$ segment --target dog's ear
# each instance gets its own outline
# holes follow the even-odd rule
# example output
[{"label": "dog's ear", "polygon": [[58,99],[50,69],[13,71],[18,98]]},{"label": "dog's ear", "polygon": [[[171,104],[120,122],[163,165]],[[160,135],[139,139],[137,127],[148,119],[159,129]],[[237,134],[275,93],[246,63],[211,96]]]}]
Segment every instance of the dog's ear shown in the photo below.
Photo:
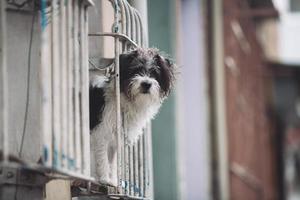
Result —
[{"label": "dog's ear", "polygon": [[155,57],[155,61],[160,70],[161,74],[161,88],[163,91],[164,95],[168,95],[173,85],[174,77],[174,65],[168,58],[164,58],[158,54]]}]

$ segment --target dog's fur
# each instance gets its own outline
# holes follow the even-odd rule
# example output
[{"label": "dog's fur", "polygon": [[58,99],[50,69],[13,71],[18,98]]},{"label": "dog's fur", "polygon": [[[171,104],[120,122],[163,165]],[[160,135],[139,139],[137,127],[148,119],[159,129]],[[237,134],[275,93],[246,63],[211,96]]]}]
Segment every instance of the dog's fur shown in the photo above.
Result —
[{"label": "dog's fur", "polygon": [[[155,116],[164,100],[170,92],[174,78],[174,65],[168,59],[161,56],[158,50],[149,48],[150,49],[136,49],[124,54],[120,54],[120,89],[121,93],[120,97],[123,122],[128,134],[127,142],[132,145],[138,138],[147,122]],[[90,88],[90,119],[92,160],[94,160],[95,172],[98,181],[116,186],[117,184],[117,158],[116,154],[117,148],[116,121],[116,104],[114,84],[113,80],[109,81],[103,77],[97,76],[91,81]]]}]

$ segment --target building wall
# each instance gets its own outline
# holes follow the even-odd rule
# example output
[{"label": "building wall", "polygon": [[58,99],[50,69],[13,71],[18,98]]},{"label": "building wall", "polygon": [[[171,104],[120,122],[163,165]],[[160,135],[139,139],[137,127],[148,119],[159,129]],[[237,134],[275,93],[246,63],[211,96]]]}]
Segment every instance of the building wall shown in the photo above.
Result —
[{"label": "building wall", "polygon": [[[153,122],[152,132],[154,175],[154,198],[157,200],[175,200],[179,198],[178,189],[178,182],[177,153],[177,146],[176,144],[177,132],[175,128],[175,98],[173,92],[170,97],[165,101],[157,117]],[[174,58],[175,54],[176,41],[175,38],[176,31],[175,26],[175,1],[171,0],[166,0],[162,1],[158,0],[150,0],[148,3],[149,38],[149,47],[156,47],[165,52]]]},{"label": "building wall", "polygon": [[[33,21],[32,8],[28,8],[27,11],[21,11],[11,10],[7,11],[7,49],[8,83],[8,100],[9,114],[8,118],[9,146],[10,153],[17,155],[27,161],[36,162],[39,160],[41,152],[41,139],[39,135],[40,129],[39,91],[39,78],[38,69],[40,62],[40,53],[39,49],[40,45],[40,32],[39,27],[38,12],[34,12],[36,13]],[[27,90],[29,86],[28,107],[27,116],[26,115]],[[33,25],[32,42],[30,45],[31,29]],[[23,134],[24,136],[22,153],[21,150],[20,152]],[[29,83],[27,80],[29,75]],[[26,116],[27,120],[25,124]],[[29,64],[29,59],[31,60]]]},{"label": "building wall", "polygon": [[226,93],[227,115],[228,136],[230,179],[230,191],[231,199],[261,199],[278,199],[276,159],[275,150],[275,139],[276,139],[269,116],[269,111],[270,105],[268,101],[268,72],[266,64],[263,61],[263,53],[260,45],[257,40],[255,32],[255,25],[251,15],[243,15],[245,10],[250,9],[246,1],[230,0],[225,0],[224,5],[224,64],[226,80]]}]

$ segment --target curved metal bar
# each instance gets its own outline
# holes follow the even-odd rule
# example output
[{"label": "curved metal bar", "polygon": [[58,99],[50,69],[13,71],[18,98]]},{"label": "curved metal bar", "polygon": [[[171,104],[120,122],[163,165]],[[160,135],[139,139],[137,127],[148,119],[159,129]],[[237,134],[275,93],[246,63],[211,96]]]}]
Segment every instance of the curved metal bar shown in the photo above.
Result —
[{"label": "curved metal bar", "polygon": [[125,34],[115,33],[90,33],[89,36],[109,36],[122,39],[125,40],[131,44],[132,46],[137,47],[138,47],[138,45],[126,35]]},{"label": "curved metal bar", "polygon": [[132,23],[130,27],[131,27],[131,34],[129,35],[133,41],[136,37],[136,34],[135,29],[136,25],[135,27],[134,15],[132,7],[131,7],[127,1],[125,1],[125,4],[127,4],[129,11],[130,15],[130,19],[131,23]]},{"label": "curved metal bar", "polygon": [[127,20],[125,12],[126,13],[124,2],[121,0],[120,0],[121,16],[122,31],[120,31],[124,34],[128,33],[127,32],[127,25],[126,27]]},{"label": "curved metal bar", "polygon": [[130,12],[129,10],[131,9],[127,6],[129,5],[123,2],[124,3],[126,18],[126,35],[129,35],[127,36],[131,35],[131,30],[130,26],[131,28],[130,16]]},{"label": "curved metal bar", "polygon": [[[120,2],[120,6],[121,20],[120,19],[121,25],[121,32],[122,34],[126,34],[127,28],[126,24],[127,22],[126,16],[125,13],[126,12],[125,9],[124,2],[122,0],[118,1]],[[127,48],[126,42],[122,42],[121,47],[122,51],[126,50]]]}]

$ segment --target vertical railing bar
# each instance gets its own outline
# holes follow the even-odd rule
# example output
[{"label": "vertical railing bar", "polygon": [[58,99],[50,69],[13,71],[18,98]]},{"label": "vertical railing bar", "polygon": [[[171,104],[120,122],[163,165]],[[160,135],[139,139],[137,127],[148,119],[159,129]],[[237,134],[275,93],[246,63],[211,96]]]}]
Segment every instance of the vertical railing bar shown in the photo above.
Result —
[{"label": "vertical railing bar", "polygon": [[143,174],[144,170],[143,172],[144,165],[143,160],[143,138],[141,135],[139,138],[138,145],[139,159],[138,157],[139,163],[139,182],[140,196],[143,196],[144,192],[143,185],[144,185]]},{"label": "vertical railing bar", "polygon": [[[127,150],[127,133],[124,122],[124,114],[122,113],[122,137],[121,149],[122,157],[122,193],[124,194],[128,194],[128,159],[126,154]],[[126,34],[127,30],[127,24],[126,26],[127,21],[125,12],[125,6],[123,0],[120,0],[120,7],[121,21],[122,31],[120,31],[124,34]],[[123,41],[122,44],[121,51],[123,52],[127,50],[127,45],[125,41]]]},{"label": "vertical railing bar", "polygon": [[79,56],[79,51],[78,24],[79,20],[78,17],[79,11],[78,4],[78,0],[74,0],[74,20],[73,22],[74,26],[73,33],[74,53],[74,67],[75,65],[74,74],[75,78],[74,85],[75,90],[74,88],[75,96],[74,94],[75,106],[75,119],[74,123],[75,129],[75,155],[76,171],[79,172],[81,168],[81,153],[80,132],[80,114],[79,107],[80,101],[79,97],[80,93],[80,89],[79,84],[80,84],[79,75],[79,67],[80,63]]},{"label": "vertical railing bar", "polygon": [[[129,182],[130,178],[129,180],[130,175],[129,168],[129,150],[127,134],[127,130],[125,130],[125,134],[124,147],[125,163],[125,194],[129,194],[130,187],[129,183],[131,182]],[[125,126],[124,127],[125,129]]]},{"label": "vertical railing bar", "polygon": [[135,9],[133,10],[134,14],[135,25],[136,35],[136,42],[141,48],[141,39],[140,26],[138,18],[138,14],[136,10]]},{"label": "vertical railing bar", "polygon": [[[130,171],[129,183],[130,195],[134,195],[134,186],[135,188],[134,181],[134,176],[135,178],[134,171],[134,158],[133,160],[134,155],[133,148],[133,144],[129,144],[129,173]],[[128,36],[133,40],[135,39],[134,28],[134,24],[131,7],[128,3],[127,1],[124,1],[127,8],[129,18],[128,22],[128,26],[130,31],[130,34]]]},{"label": "vertical railing bar", "polygon": [[[127,27],[126,25],[127,21],[126,16],[125,12],[126,14],[124,3],[122,0],[120,0],[121,15],[122,33],[125,34],[126,34],[127,30],[126,31]],[[121,48],[123,53],[126,49],[126,42],[122,42],[122,46]]]},{"label": "vertical railing bar", "polygon": [[130,195],[134,195],[134,173],[133,166],[134,168],[133,157],[133,145],[131,144],[129,144],[129,163],[130,161],[129,166],[130,177],[129,181],[130,187],[129,185],[130,189]]},{"label": "vertical railing bar", "polygon": [[[144,181],[143,178],[143,171],[144,173],[143,166],[144,168],[142,157],[142,150],[141,145],[143,144],[142,141],[142,137],[139,137],[139,139],[136,144],[138,148],[137,155],[137,172],[138,184],[135,184],[139,187],[138,196],[143,196],[143,191],[144,193],[143,186]],[[137,34],[137,43],[140,47],[144,46],[143,43],[143,36],[142,25],[140,17],[138,11],[134,9]]]},{"label": "vertical railing bar", "polygon": [[[122,184],[121,175],[122,171],[121,144],[122,146],[121,139],[121,117],[120,96],[120,91],[119,62],[120,48],[119,44],[120,44],[118,36],[114,38],[115,56],[115,81],[116,109],[116,133],[115,133],[117,137],[117,167],[118,187],[118,193],[122,193]],[[119,33],[119,12],[120,6],[119,8],[118,0],[111,0],[112,4],[114,8],[114,25],[113,32],[118,33]]]},{"label": "vertical railing bar", "polygon": [[145,153],[147,157],[146,158],[146,174],[145,172],[146,178],[146,194],[145,192],[146,197],[151,197],[152,195],[152,189],[151,191],[152,185],[152,177],[151,173],[152,169],[152,147],[151,130],[151,122],[148,122],[148,124],[145,131],[145,147],[146,151]]},{"label": "vertical railing bar", "polygon": [[[122,147],[123,167],[123,176],[122,174],[123,181],[123,185],[122,183],[123,189],[123,193],[128,195],[129,193],[130,188],[129,181],[129,166],[128,147],[127,134],[126,125],[123,119],[123,128],[122,132],[123,140]],[[123,0],[120,0],[121,15],[122,19],[121,18],[122,28],[122,32],[123,34],[127,34],[128,32],[128,27],[127,22],[128,24],[127,15],[127,10]],[[127,43],[123,41],[122,46],[122,51],[126,51],[128,47]]]},{"label": "vertical railing bar", "polygon": [[139,156],[138,147],[138,139],[135,144],[135,150],[134,154],[135,160],[135,196],[137,196],[138,198],[140,190],[139,185],[139,163],[138,156],[139,158],[138,154]]},{"label": "vertical railing bar", "polygon": [[130,14],[131,28],[131,37],[133,41],[134,39],[134,42],[138,42],[136,40],[136,34],[135,27],[136,29],[134,15],[132,8],[129,6],[130,10],[129,8]]},{"label": "vertical railing bar", "polygon": [[141,47],[146,47],[146,42],[144,29],[142,21],[140,16],[137,10],[136,11],[137,15],[140,26],[140,35],[141,41],[140,43]]},{"label": "vertical railing bar", "polygon": [[[129,3],[127,3],[123,1],[122,1],[124,4],[126,15],[126,35],[129,37],[131,37],[131,21],[130,12],[130,8],[128,4]],[[127,49],[128,51],[130,47],[128,46],[130,45],[127,45]]]},{"label": "vertical railing bar", "polygon": [[56,168],[60,168],[60,161],[59,159],[61,154],[60,143],[60,135],[61,131],[60,118],[60,101],[59,97],[60,91],[60,75],[59,56],[60,52],[59,45],[59,40],[58,33],[59,35],[58,16],[58,1],[56,0],[52,0],[52,59],[53,63],[52,67],[53,73],[52,79],[53,91],[52,99],[53,97],[53,116],[52,114],[53,120],[53,154],[53,167]]},{"label": "vertical railing bar", "polygon": [[[144,182],[143,188],[144,192],[144,197],[147,197],[147,180],[148,182],[147,175],[147,164],[148,166],[147,159],[147,154],[146,147],[147,149],[146,141],[147,143],[146,138],[147,137],[144,133],[143,135],[143,155],[144,161],[143,159],[144,165],[144,170],[143,168],[144,172],[143,171],[144,178],[143,176]],[[146,132],[147,131],[143,132],[146,133]]]},{"label": "vertical railing bar", "polygon": [[7,59],[6,55],[7,51],[7,42],[6,44],[7,39],[6,12],[6,1],[1,1],[0,4],[0,19],[1,17],[0,26],[0,54],[1,74],[3,76],[0,77],[1,81],[2,89],[2,103],[1,108],[2,114],[1,112],[2,118],[2,130],[3,138],[2,136],[3,148],[3,162],[7,162],[8,160],[9,151],[8,138],[8,95],[7,68]]},{"label": "vertical railing bar", "polygon": [[75,166],[74,160],[75,160],[74,136],[74,117],[73,110],[74,106],[73,97],[73,80],[74,56],[73,51],[74,53],[73,46],[73,36],[74,38],[73,31],[73,0],[68,0],[67,9],[67,15],[68,19],[67,22],[68,38],[67,42],[68,46],[68,64],[67,62],[68,70],[68,166],[69,170],[73,170]]},{"label": "vertical railing bar", "polygon": [[60,64],[61,72],[61,79],[62,89],[60,94],[61,96],[61,107],[62,113],[61,111],[62,119],[61,133],[62,153],[62,166],[65,170],[67,167],[67,157],[66,159],[67,153],[67,82],[67,60],[66,37],[66,8],[65,1],[61,1],[60,4],[60,23],[61,27],[60,38],[61,51],[60,56],[60,60],[61,66]]},{"label": "vertical railing bar", "polygon": [[[134,194],[137,198],[139,195],[139,174],[138,157],[138,141],[135,141],[134,146],[134,150],[133,154],[134,158]],[[135,38],[133,38],[138,45],[140,46],[139,31],[138,33],[139,29],[137,22],[137,18],[136,13],[133,7],[131,7],[132,17],[133,17],[132,20],[134,22],[133,25],[134,34]]]},{"label": "vertical railing bar", "polygon": [[52,114],[53,116],[52,109],[52,86],[51,79],[52,75],[51,68],[52,64],[51,53],[51,43],[48,42],[51,41],[51,25],[48,26],[48,19],[51,15],[51,13],[47,11],[51,11],[51,6],[47,7],[47,0],[41,0],[41,58],[40,77],[39,81],[41,85],[41,90],[42,94],[41,101],[41,123],[43,146],[43,154],[42,158],[44,166],[51,167],[52,165],[52,155],[53,151],[52,146]]},{"label": "vertical railing bar", "polygon": [[85,101],[84,105],[85,107],[84,126],[83,137],[85,138],[84,143],[85,153],[84,157],[85,165],[84,164],[85,169],[84,173],[86,176],[90,176],[90,140],[89,135],[90,137],[89,130],[89,105],[88,107],[89,101],[89,83],[88,85],[89,79],[89,68],[88,57],[89,53],[88,42],[88,8],[86,5],[84,8],[84,35],[83,39],[84,43],[83,49],[84,57],[84,67],[83,72],[84,70],[83,79],[84,77],[83,85],[84,89],[83,90],[84,92],[83,97]]},{"label": "vertical railing bar", "polygon": [[85,153],[84,142],[84,135],[83,130],[85,114],[85,107],[83,97],[84,90],[83,83],[83,74],[84,68],[83,70],[84,63],[83,50],[84,52],[83,45],[84,47],[83,30],[83,11],[82,7],[83,3],[82,1],[78,1],[78,38],[79,52],[78,54],[79,58],[78,81],[78,86],[79,94],[78,92],[79,108],[78,112],[79,114],[79,120],[80,124],[79,129],[79,144],[81,149],[80,156],[81,154],[80,172],[83,173],[84,171],[84,157]]},{"label": "vertical railing bar", "polygon": [[136,149],[134,143],[132,146],[133,151],[132,152],[133,168],[132,166],[133,172],[133,186],[132,184],[133,190],[133,196],[136,196],[136,168],[135,161],[136,161],[135,157]]}]

